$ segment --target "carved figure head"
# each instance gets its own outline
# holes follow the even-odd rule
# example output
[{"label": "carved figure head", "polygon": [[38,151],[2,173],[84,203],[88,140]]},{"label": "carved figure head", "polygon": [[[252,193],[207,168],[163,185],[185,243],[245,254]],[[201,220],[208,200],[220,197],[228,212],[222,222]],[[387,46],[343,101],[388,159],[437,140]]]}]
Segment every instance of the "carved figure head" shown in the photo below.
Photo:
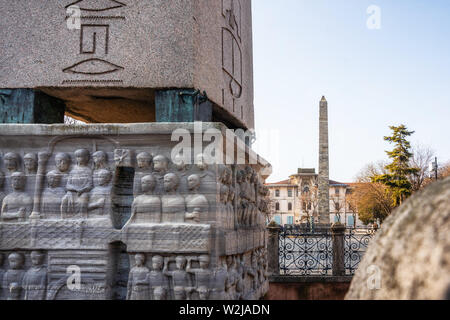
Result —
[{"label": "carved figure head", "polygon": [[112,178],[112,174],[109,170],[105,169],[99,169],[94,175],[94,182],[95,186],[104,186],[108,185]]},{"label": "carved figure head", "polygon": [[155,188],[156,184],[156,180],[154,176],[152,175],[145,175],[141,180],[141,188],[144,193],[153,191]]},{"label": "carved figure head", "polygon": [[253,267],[257,266],[257,257],[256,252],[253,252],[251,256],[251,264]]},{"label": "carved figure head", "polygon": [[61,182],[62,176],[58,171],[54,170],[49,172],[48,172],[46,176],[47,176],[47,182],[49,187],[51,188],[55,188],[60,186]]},{"label": "carved figure head", "polygon": [[228,167],[225,168],[224,178],[224,182],[229,185],[232,183],[232,170]]},{"label": "carved figure head", "polygon": [[248,180],[246,181],[250,181],[251,178],[253,174],[253,170],[250,166],[246,166],[248,167],[245,167],[245,178]]},{"label": "carved figure head", "polygon": [[202,269],[207,269],[209,267],[210,261],[209,255],[203,255],[199,256],[199,264]]},{"label": "carved figure head", "polygon": [[9,152],[4,156],[4,160],[5,166],[9,171],[17,171],[19,164],[19,156],[18,154],[13,152]]},{"label": "carved figure head", "polygon": [[55,157],[55,162],[57,169],[61,172],[67,172],[70,166],[71,159],[70,158],[69,154],[65,153],[58,153]]},{"label": "carved figure head", "polygon": [[242,183],[245,176],[245,171],[241,170],[239,170],[238,172],[237,170],[236,179],[236,180],[238,184]]},{"label": "carved figure head", "polygon": [[77,165],[82,166],[87,166],[88,162],[89,162],[90,154],[88,150],[84,149],[80,149],[75,151],[75,156],[77,164]]},{"label": "carved figure head", "polygon": [[101,169],[106,167],[107,160],[107,156],[105,152],[103,151],[97,151],[92,155],[94,164],[94,167],[96,170]]},{"label": "carved figure head", "polygon": [[169,173],[164,176],[164,188],[166,192],[175,191],[176,191],[179,185],[179,179],[177,175],[173,173]]},{"label": "carved figure head", "polygon": [[184,158],[181,154],[177,154],[173,159],[173,162],[177,170],[181,171],[186,170],[187,166],[187,165]]},{"label": "carved figure head", "polygon": [[177,256],[175,260],[176,264],[178,270],[184,270],[186,265],[186,258],[183,256]]},{"label": "carved figure head", "polygon": [[203,171],[203,170],[207,170],[208,166],[208,164],[206,162],[204,154],[199,154],[196,156],[195,163],[197,167],[197,168]]},{"label": "carved figure head", "polygon": [[234,260],[233,256],[230,255],[226,257],[227,264],[229,268],[233,266],[234,262]]},{"label": "carved figure head", "polygon": [[152,266],[153,270],[161,270],[163,266],[164,260],[162,256],[156,255],[152,257]]},{"label": "carved figure head", "polygon": [[231,186],[229,186],[228,200],[229,202],[233,202],[233,201],[235,197],[235,191],[233,187]]},{"label": "carved figure head", "polygon": [[188,186],[189,190],[194,191],[198,189],[200,185],[201,181],[201,179],[199,175],[195,174],[191,175],[190,175],[187,180],[188,182]]},{"label": "carved figure head", "polygon": [[251,182],[256,184],[258,181],[258,177],[255,171],[253,171],[250,179]]},{"label": "carved figure head", "polygon": [[9,264],[11,269],[16,270],[22,269],[24,261],[24,256],[20,253],[16,252],[12,252],[8,257]]},{"label": "carved figure head", "polygon": [[152,161],[153,159],[152,155],[147,152],[141,152],[136,156],[137,164],[138,168],[143,169],[147,169],[151,168]]},{"label": "carved figure head", "polygon": [[33,153],[29,153],[24,156],[24,163],[25,167],[28,171],[29,172],[35,172],[37,169],[37,155]]},{"label": "carved figure head", "polygon": [[11,176],[11,183],[13,190],[18,191],[19,191],[23,190],[25,186],[26,178],[25,174],[21,172],[14,172]]},{"label": "carved figure head", "polygon": [[157,156],[153,158],[154,168],[155,171],[162,173],[166,172],[168,169],[168,165],[169,161],[168,160],[165,156],[161,155],[157,155]]},{"label": "carved figure head", "polygon": [[139,253],[135,255],[135,263],[137,267],[142,267],[144,265],[145,261],[145,255],[140,253]]},{"label": "carved figure head", "polygon": [[42,252],[38,251],[32,251],[30,255],[31,257],[31,261],[33,266],[38,266],[42,265],[44,257],[44,254]]}]

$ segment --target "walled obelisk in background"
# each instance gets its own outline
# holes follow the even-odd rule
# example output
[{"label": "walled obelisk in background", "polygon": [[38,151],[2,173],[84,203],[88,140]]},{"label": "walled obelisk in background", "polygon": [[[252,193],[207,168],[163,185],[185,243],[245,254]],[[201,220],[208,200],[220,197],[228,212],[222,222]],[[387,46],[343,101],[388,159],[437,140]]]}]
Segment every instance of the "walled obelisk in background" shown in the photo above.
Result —
[{"label": "walled obelisk in background", "polygon": [[319,201],[318,205],[319,223],[322,224],[330,224],[329,211],[329,155],[328,132],[328,105],[327,101],[324,96],[323,96],[320,102],[319,131],[319,163],[318,186],[318,193]]}]

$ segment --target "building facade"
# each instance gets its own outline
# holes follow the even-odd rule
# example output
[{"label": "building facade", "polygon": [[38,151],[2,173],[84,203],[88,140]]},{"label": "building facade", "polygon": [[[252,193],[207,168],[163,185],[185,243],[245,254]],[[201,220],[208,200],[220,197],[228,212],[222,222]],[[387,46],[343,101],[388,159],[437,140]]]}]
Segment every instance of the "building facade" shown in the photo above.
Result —
[{"label": "building facade", "polygon": [[[315,169],[305,168],[300,168],[297,173],[290,176],[289,179],[274,183],[270,183],[266,185],[270,189],[271,219],[281,225],[288,225],[304,223],[313,218],[316,223],[319,221],[318,216],[318,206],[319,202],[318,189],[318,174],[316,174]],[[345,183],[329,180],[329,194],[330,222],[333,223],[339,221],[349,227],[360,227],[365,225],[358,219],[358,213],[353,211],[347,200],[347,197],[351,191],[351,183]]]}]

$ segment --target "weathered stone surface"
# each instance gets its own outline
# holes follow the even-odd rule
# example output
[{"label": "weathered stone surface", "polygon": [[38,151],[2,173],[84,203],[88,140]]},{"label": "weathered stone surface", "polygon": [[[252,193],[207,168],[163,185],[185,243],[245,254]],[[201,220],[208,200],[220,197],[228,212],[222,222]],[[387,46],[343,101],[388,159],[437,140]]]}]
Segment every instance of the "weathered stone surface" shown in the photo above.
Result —
[{"label": "weathered stone surface", "polygon": [[[179,143],[177,139],[172,140],[172,131],[183,129],[188,133],[204,134],[213,130],[224,139],[226,126],[215,123],[182,123],[172,124],[155,123],[122,125],[112,124],[77,126],[53,125],[0,125],[0,248],[1,299],[258,299],[268,290],[266,236],[263,222],[267,212],[266,193],[262,186],[267,173],[263,169],[269,166],[261,157],[254,164],[238,163],[228,165],[206,161],[205,153],[209,144],[203,140],[198,148],[193,146],[190,158],[172,157],[173,148]],[[66,282],[74,267],[81,273],[81,286],[75,289]],[[232,153],[247,152],[234,143]],[[237,180],[238,171],[244,178]],[[217,153],[226,151],[219,146]]]},{"label": "weathered stone surface", "polygon": [[324,224],[330,224],[330,217],[329,174],[329,154],[328,131],[328,104],[326,99],[323,96],[320,102],[319,123],[319,161],[318,184],[318,207],[319,223]]},{"label": "weathered stone surface", "polygon": [[[421,192],[411,197],[386,220],[372,241],[354,277],[346,299],[450,299],[450,178],[434,183]],[[377,267],[380,272],[380,289],[376,289]]]},{"label": "weathered stone surface", "polygon": [[[247,127],[252,128],[254,124],[253,105],[253,84],[251,0],[101,0],[80,0],[16,1],[0,0],[0,10],[5,13],[0,22],[0,35],[2,51],[0,62],[0,88],[38,88],[47,93],[68,101],[68,111],[98,120],[95,113],[98,109],[90,113],[84,110],[87,103],[94,109],[96,105],[109,106],[117,113],[116,103],[124,99],[134,98],[129,106],[135,114],[137,109],[154,107],[147,97],[154,97],[153,89],[172,88],[198,89],[205,92],[212,101]],[[74,11],[66,10],[71,4],[81,8],[81,28],[71,28],[76,25]],[[150,112],[145,121],[150,121],[154,114]],[[81,88],[91,88],[87,92]]]}]

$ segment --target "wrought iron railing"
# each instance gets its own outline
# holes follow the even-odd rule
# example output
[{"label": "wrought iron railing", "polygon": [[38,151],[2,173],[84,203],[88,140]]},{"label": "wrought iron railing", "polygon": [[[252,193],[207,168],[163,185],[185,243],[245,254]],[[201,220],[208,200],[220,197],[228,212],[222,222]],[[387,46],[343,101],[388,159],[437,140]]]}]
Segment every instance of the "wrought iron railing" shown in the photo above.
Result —
[{"label": "wrought iron railing", "polygon": [[[278,235],[279,257],[279,269],[280,275],[321,276],[328,275],[332,275],[333,263],[333,243],[331,231],[325,228],[312,230],[306,226],[302,225],[286,225],[281,227]],[[345,230],[344,239],[344,249],[345,271],[345,275],[353,275],[359,264],[363,256],[374,233],[374,229],[364,228],[349,228]]]},{"label": "wrought iron railing", "polygon": [[279,234],[279,243],[280,275],[327,275],[331,274],[332,266],[332,250],[331,233],[325,229],[318,232],[312,232],[307,229],[296,225],[282,227]]},{"label": "wrought iron railing", "polygon": [[360,263],[375,232],[375,229],[365,228],[348,228],[345,233],[344,238],[344,248],[345,270],[347,275],[353,275],[358,267]]}]

